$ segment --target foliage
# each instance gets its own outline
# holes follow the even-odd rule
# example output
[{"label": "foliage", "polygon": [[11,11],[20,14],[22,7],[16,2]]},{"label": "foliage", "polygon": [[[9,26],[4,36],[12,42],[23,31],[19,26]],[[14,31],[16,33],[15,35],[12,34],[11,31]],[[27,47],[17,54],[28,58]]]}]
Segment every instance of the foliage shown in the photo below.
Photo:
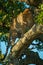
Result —
[{"label": "foliage", "polygon": [[4,55],[2,54],[0,54],[0,60],[4,58]]},{"label": "foliage", "polygon": [[39,6],[39,10],[40,10],[38,15],[35,16],[35,22],[39,24],[41,24],[39,23],[43,24],[43,4],[40,4]]},{"label": "foliage", "polygon": [[6,1],[1,1],[0,3],[2,8],[4,8],[3,12],[1,8],[0,12],[0,16],[3,22],[5,19],[9,19],[9,17],[16,17],[17,15],[18,14],[23,11],[26,7],[24,2],[17,2],[19,1],[11,2],[8,1],[4,2]]},{"label": "foliage", "polygon": [[[14,1],[10,0],[12,1],[8,0],[1,0],[0,3],[0,32],[6,32],[5,33],[9,31],[10,25],[12,21],[12,18],[17,16],[19,13],[24,11],[24,9],[28,8],[24,5],[28,5],[26,3],[13,0]],[[5,31],[5,30],[6,30],[7,31]]]}]

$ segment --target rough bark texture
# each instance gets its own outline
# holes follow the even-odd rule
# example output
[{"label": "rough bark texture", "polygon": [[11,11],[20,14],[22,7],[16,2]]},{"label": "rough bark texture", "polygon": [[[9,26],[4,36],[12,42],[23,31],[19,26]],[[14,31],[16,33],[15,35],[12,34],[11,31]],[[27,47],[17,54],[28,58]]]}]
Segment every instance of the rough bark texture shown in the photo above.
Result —
[{"label": "rough bark texture", "polygon": [[39,35],[43,34],[43,25],[37,25],[39,26],[35,25],[28,31],[28,32],[24,34],[24,35],[17,43],[12,49],[11,51],[12,57],[16,58],[20,56],[22,50],[23,50],[29,46],[33,40],[39,36]]},{"label": "rough bark texture", "polygon": [[[11,63],[12,60],[12,64],[15,64],[16,65],[16,63],[14,61],[19,60],[15,58],[19,58],[23,51],[30,45],[32,41],[38,37],[39,35],[43,34],[43,25],[33,25],[33,26],[27,33],[26,32],[22,38],[20,38],[20,39],[17,43],[11,50],[11,52],[8,57],[10,59],[10,63]],[[17,65],[19,64],[19,62],[17,62],[18,64]],[[15,60],[15,59],[16,59],[17,60]],[[14,62],[15,63],[13,63],[13,62]],[[9,64],[9,65],[10,65],[10,64]]]}]

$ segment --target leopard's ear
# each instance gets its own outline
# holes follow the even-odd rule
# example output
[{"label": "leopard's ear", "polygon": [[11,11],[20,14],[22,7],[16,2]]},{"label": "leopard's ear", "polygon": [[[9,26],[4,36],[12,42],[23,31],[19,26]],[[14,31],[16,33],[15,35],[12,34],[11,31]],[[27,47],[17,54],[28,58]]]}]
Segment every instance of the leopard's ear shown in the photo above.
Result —
[{"label": "leopard's ear", "polygon": [[26,14],[31,10],[27,8],[27,9],[24,10],[23,14]]}]

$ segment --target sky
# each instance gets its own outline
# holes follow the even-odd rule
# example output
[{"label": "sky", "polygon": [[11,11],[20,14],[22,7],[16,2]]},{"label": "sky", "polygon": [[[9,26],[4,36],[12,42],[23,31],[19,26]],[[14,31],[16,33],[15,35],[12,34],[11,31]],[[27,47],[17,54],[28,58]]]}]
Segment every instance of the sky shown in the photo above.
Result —
[{"label": "sky", "polygon": [[[4,42],[0,42],[1,44],[2,54],[5,54],[6,50],[5,42],[3,41]],[[38,52],[39,55],[42,60],[43,58],[43,51],[41,50],[39,51],[36,47],[35,49],[31,49],[33,50],[31,51]],[[17,38],[15,42],[15,43],[20,39]],[[30,45],[30,48],[32,48],[32,45]],[[10,47],[8,53],[8,55],[10,51]],[[24,57],[21,58],[27,57],[26,56],[25,54]],[[33,41],[34,43],[36,42],[34,41]]]}]

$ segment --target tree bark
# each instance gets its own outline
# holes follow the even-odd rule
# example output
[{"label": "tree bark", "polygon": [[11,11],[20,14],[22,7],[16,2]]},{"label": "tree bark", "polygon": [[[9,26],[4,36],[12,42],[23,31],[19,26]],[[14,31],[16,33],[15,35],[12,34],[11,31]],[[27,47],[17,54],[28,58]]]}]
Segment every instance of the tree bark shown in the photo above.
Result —
[{"label": "tree bark", "polygon": [[19,58],[19,57],[23,51],[25,49],[30,45],[32,41],[42,34],[43,34],[43,25],[33,25],[33,27],[26,33],[24,35],[16,44],[11,50],[11,54],[10,57],[15,58]]}]

